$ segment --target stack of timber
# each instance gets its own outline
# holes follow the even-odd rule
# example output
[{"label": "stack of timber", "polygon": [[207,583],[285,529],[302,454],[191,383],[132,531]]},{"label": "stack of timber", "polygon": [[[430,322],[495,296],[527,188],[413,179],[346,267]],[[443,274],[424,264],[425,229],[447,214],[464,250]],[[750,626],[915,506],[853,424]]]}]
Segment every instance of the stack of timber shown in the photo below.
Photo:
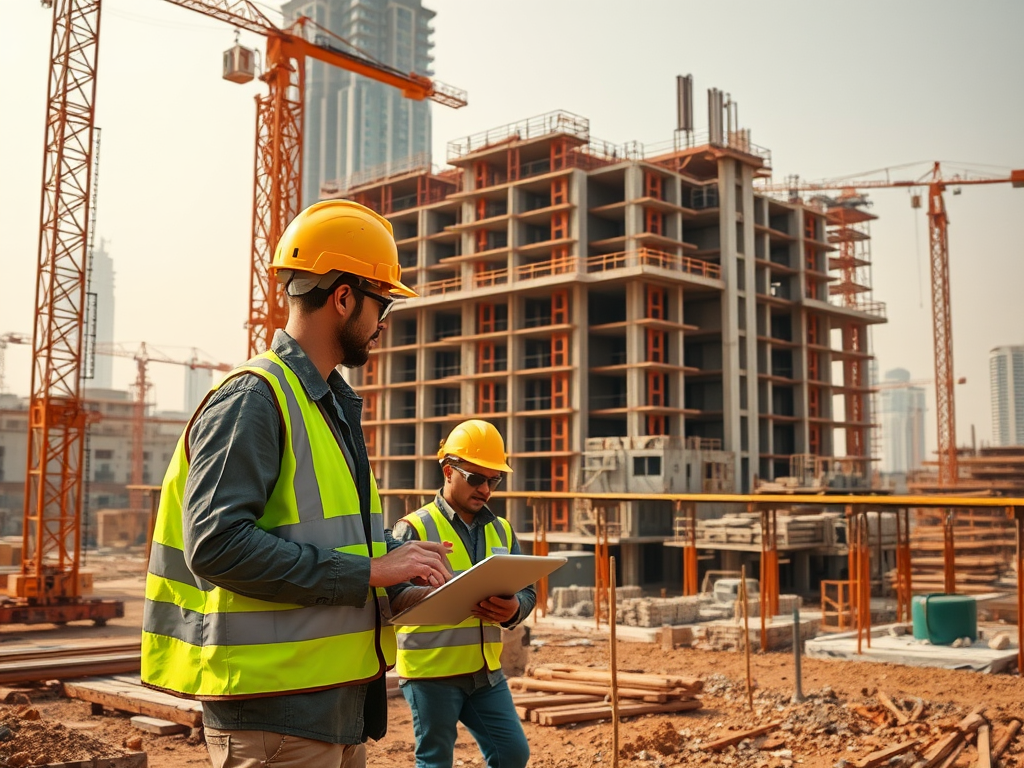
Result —
[{"label": "stack of timber", "polygon": [[[954,535],[956,591],[961,594],[981,594],[1006,589],[1009,583],[1015,582],[1013,566],[1016,545],[1013,521],[1008,519],[1003,509],[991,508],[954,510]],[[943,566],[944,562],[944,510],[919,510],[916,525],[912,524],[910,540],[913,591],[917,593],[942,592],[944,588]],[[890,578],[895,581],[895,571],[890,571]]]},{"label": "stack of timber", "polygon": [[[1011,566],[1014,559],[1015,541],[1014,523],[1000,507],[954,510],[957,592],[976,594],[1015,588],[1016,575]],[[952,493],[970,496],[1024,496],[1024,446],[984,447],[973,453],[962,451],[958,459],[961,474],[954,489],[940,489],[935,473],[922,473],[910,479],[908,486],[911,493]],[[942,591],[943,510],[919,510],[916,529],[912,523],[911,538],[914,592]]]},{"label": "stack of timber", "polygon": [[[761,515],[756,513],[744,513],[715,519],[697,520],[697,546],[734,545],[760,546],[762,537]],[[838,516],[817,512],[794,514],[778,513],[776,519],[777,527],[776,532],[777,544],[782,547],[814,545],[824,546],[829,544],[829,532]]]},{"label": "stack of timber", "polygon": [[[612,718],[612,707],[610,702],[611,674],[608,670],[572,665],[550,664],[528,668],[527,676],[509,679],[517,712],[521,720],[551,726]],[[671,675],[618,672],[617,677],[618,711],[621,717],[700,710],[701,702],[696,696],[703,689],[703,681],[693,678]]]}]

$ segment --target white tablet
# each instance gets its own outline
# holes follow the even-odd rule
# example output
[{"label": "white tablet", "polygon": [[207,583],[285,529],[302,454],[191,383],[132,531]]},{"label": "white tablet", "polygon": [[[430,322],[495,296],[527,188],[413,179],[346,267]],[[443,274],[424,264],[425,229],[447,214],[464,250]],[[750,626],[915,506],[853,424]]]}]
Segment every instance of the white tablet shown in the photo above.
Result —
[{"label": "white tablet", "polygon": [[456,625],[470,616],[475,605],[492,596],[510,596],[549,574],[566,563],[568,558],[551,556],[509,555],[492,555],[457,576],[416,603],[392,618],[391,623],[395,625]]}]

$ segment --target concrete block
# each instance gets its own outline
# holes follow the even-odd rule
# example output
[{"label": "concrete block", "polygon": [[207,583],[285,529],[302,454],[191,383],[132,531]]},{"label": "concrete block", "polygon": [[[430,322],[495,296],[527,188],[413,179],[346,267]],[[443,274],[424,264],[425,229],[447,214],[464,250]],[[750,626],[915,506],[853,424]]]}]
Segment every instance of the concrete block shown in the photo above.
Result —
[{"label": "concrete block", "polygon": [[988,643],[988,648],[995,650],[1005,650],[1009,648],[1011,643],[1009,634],[1004,632],[1000,632],[993,637]]},{"label": "concrete block", "polygon": [[165,720],[141,715],[130,717],[130,721],[133,726],[141,730],[158,735],[168,735],[182,733],[188,733],[191,729],[187,726]]}]

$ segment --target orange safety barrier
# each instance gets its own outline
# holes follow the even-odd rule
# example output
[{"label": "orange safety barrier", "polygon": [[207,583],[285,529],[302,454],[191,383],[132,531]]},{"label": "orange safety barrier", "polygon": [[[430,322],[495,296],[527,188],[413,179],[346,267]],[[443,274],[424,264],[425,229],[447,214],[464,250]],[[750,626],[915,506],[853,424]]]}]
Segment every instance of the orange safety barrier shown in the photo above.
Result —
[{"label": "orange safety barrier", "polygon": [[649,170],[645,170],[644,177],[644,196],[661,200],[663,197],[663,178],[661,175]]},{"label": "orange safety barrier", "polygon": [[569,179],[564,176],[552,180],[551,185],[551,205],[555,206],[564,204],[568,202]]},{"label": "orange safety barrier", "polygon": [[557,240],[564,239],[569,237],[569,211],[563,210],[552,214],[550,229],[552,240]]},{"label": "orange safety barrier", "polygon": [[480,413],[492,413],[496,412],[496,382],[489,380],[477,381],[477,411]]},{"label": "orange safety barrier", "polygon": [[667,290],[661,287],[652,285],[645,285],[645,292],[646,303],[645,312],[645,317],[653,319],[666,319],[667,315]]},{"label": "orange safety barrier", "polygon": [[656,209],[650,208],[644,208],[644,231],[651,234],[658,235],[664,234],[664,223],[665,219],[664,214]]},{"label": "orange safety barrier", "polygon": [[820,629],[824,632],[841,632],[846,631],[855,624],[851,599],[852,582],[845,580],[822,580],[821,585],[821,608],[822,618]]}]

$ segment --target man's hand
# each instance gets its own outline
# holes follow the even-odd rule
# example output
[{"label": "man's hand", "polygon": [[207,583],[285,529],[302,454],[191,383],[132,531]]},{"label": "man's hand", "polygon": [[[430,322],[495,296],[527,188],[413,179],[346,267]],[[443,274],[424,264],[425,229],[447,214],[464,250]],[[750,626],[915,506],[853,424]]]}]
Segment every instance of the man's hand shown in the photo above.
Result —
[{"label": "man's hand", "polygon": [[451,543],[440,544],[435,542],[410,541],[382,556],[371,559],[370,587],[387,587],[406,581],[412,581],[420,585],[437,587],[445,583],[453,576],[447,556],[451,549]]},{"label": "man's hand", "polygon": [[498,596],[493,596],[476,605],[471,614],[480,619],[500,624],[508,622],[518,614],[520,604],[517,597],[506,598]]}]

